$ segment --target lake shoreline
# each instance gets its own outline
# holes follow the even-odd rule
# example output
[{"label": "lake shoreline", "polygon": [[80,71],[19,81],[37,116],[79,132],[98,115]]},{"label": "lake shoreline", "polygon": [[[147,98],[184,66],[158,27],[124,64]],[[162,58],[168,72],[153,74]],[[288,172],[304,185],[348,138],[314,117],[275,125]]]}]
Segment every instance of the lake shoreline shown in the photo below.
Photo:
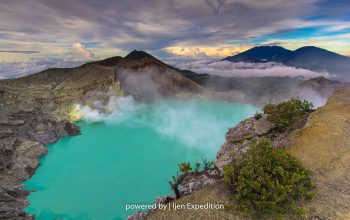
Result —
[{"label": "lake shoreline", "polygon": [[[54,144],[53,148],[45,158],[45,162],[31,179],[26,181],[30,189],[38,187],[46,192],[37,191],[31,194],[29,201],[33,204],[26,209],[31,214],[40,213],[48,207],[52,207],[51,213],[61,213],[64,209],[63,203],[58,200],[55,205],[43,204],[39,201],[56,201],[45,196],[58,195],[62,196],[68,191],[74,201],[70,206],[83,210],[87,207],[79,207],[79,191],[87,187],[74,188],[81,178],[91,185],[95,178],[106,180],[95,182],[100,187],[94,188],[95,184],[89,186],[86,190],[97,193],[94,200],[98,201],[105,194],[100,189],[116,188],[105,198],[99,203],[106,203],[105,207],[117,214],[124,208],[123,203],[130,202],[147,201],[152,202],[155,196],[161,196],[172,193],[170,187],[162,180],[168,178],[176,172],[177,164],[183,160],[195,162],[201,158],[214,158],[224,140],[223,134],[230,127],[245,118],[254,114],[257,109],[251,105],[220,102],[193,100],[183,100],[158,102],[154,104],[143,104],[134,111],[129,109],[129,115],[123,113],[119,114],[111,113],[115,118],[96,117],[95,119],[106,121],[88,122],[81,121],[77,124],[81,127],[82,135],[74,138],[62,139]],[[37,216],[38,220],[56,217],[80,216],[67,209],[62,215],[48,216]],[[134,176],[141,176],[146,175],[142,184],[148,186],[147,194],[138,186]],[[111,177],[111,173],[117,173],[125,178],[129,184],[124,185]],[[60,166],[60,171],[55,171],[56,164],[66,161],[70,161],[68,170],[64,171],[66,166]],[[132,158],[126,159],[124,155],[133,155],[133,158],[142,158],[133,162]],[[85,174],[83,167],[89,167],[89,175]],[[112,201],[115,198],[122,199],[120,204]],[[64,174],[66,181],[60,180],[60,174]],[[65,187],[64,181],[75,183]],[[84,162],[84,158],[91,158],[95,160]],[[206,125],[209,130],[203,130],[201,125]],[[93,206],[87,209],[91,212],[97,206]],[[135,189],[124,195],[129,188]],[[103,219],[111,219],[111,216],[104,216]],[[79,161],[76,160],[74,155],[79,155]],[[156,175],[152,175],[152,170],[157,171]],[[69,177],[70,172],[74,172],[74,176]],[[95,144],[99,144],[99,148],[94,148]],[[80,195],[86,195],[86,192],[81,192]],[[50,183],[50,189],[45,186]],[[113,170],[106,170],[106,166]],[[128,169],[130,163],[134,164]],[[129,214],[121,216],[126,218]],[[117,169],[124,166],[122,170]],[[80,179],[79,173],[83,175]],[[133,176],[128,177],[132,172]],[[104,160],[99,162],[99,158]],[[149,164],[144,167],[144,163]],[[86,210],[86,215],[90,214]],[[100,169],[99,166],[105,167]]]}]

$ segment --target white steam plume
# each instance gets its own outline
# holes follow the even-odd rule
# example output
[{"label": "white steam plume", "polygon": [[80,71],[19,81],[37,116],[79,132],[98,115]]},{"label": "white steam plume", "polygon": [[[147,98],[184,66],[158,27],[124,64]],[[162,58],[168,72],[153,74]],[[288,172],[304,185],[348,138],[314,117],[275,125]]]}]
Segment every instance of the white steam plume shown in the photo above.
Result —
[{"label": "white steam plume", "polygon": [[135,102],[130,95],[129,97],[120,97],[111,99],[111,103],[108,104],[109,113],[104,113],[86,106],[80,106],[79,110],[85,120],[92,122],[103,122],[112,124],[125,123],[126,126],[133,125],[140,127],[145,127],[167,138],[172,139],[189,147],[199,148],[208,150],[217,149],[219,143],[224,143],[224,132],[230,127],[244,118],[251,116],[257,109],[251,106],[247,105],[245,110],[242,111],[242,114],[232,114],[230,120],[227,120],[227,116],[221,115],[213,115],[213,110],[206,106],[201,105],[200,101],[161,101],[150,104],[140,104]]},{"label": "white steam plume", "polygon": [[109,101],[108,106],[103,106],[103,110],[101,109],[91,108],[90,106],[78,104],[75,109],[81,114],[83,119],[89,122],[99,122],[103,121],[105,122],[114,123],[121,122],[129,118],[136,110],[138,106],[135,103],[134,99],[130,96],[122,97],[118,97],[112,96]]}]

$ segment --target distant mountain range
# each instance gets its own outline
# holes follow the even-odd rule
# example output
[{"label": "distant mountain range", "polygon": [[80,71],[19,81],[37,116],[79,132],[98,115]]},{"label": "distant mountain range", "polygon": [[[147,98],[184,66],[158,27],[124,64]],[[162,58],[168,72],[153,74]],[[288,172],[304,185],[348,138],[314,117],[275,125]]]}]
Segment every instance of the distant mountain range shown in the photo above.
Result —
[{"label": "distant mountain range", "polygon": [[233,56],[230,56],[223,59],[224,60],[232,62],[251,62],[255,63],[266,62],[274,62],[281,63],[287,66],[292,66],[298,68],[308,69],[313,71],[322,72],[328,72],[329,74],[338,76],[337,78],[341,78],[343,77],[350,78],[350,57],[344,56],[318,47],[310,46],[302,47],[293,51],[284,48],[279,46],[257,46],[253,48]]}]

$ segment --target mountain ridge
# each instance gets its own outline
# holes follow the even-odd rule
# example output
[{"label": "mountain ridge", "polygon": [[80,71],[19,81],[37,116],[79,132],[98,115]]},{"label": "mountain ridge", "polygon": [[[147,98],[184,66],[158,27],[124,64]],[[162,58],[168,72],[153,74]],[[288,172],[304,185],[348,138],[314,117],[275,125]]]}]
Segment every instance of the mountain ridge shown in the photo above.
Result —
[{"label": "mountain ridge", "polygon": [[292,54],[295,53],[299,53],[301,52],[313,50],[314,51],[323,51],[321,52],[332,54],[340,57],[349,58],[350,60],[350,57],[322,48],[314,46],[305,46],[298,48],[294,50],[287,49],[281,46],[273,46],[267,45],[269,46],[260,45],[262,46],[255,46],[247,50],[237,54],[223,58],[222,60],[227,60],[231,61],[233,59],[242,55],[251,54],[253,53],[251,52],[265,52],[264,56],[265,55],[276,51],[280,52],[283,51],[289,55],[288,53]]},{"label": "mountain ridge", "polygon": [[283,65],[306,69],[319,72],[327,72],[331,75],[334,75],[334,78],[339,79],[343,78],[350,79],[350,75],[349,71],[350,67],[350,57],[346,56],[321,48],[313,46],[307,46],[299,48],[295,50],[289,50],[284,48],[280,46],[257,46],[238,54],[224,58],[222,61],[239,62],[249,62],[253,63],[270,62],[275,62],[283,64]]}]

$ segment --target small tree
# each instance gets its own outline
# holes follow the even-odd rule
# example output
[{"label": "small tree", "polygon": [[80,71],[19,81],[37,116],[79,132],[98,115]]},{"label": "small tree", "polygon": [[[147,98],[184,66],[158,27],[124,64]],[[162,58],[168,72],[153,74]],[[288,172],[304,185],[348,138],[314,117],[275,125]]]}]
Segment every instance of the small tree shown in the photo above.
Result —
[{"label": "small tree", "polygon": [[195,171],[196,173],[199,172],[200,166],[200,162],[197,161],[195,164]]},{"label": "small tree", "polygon": [[219,180],[223,178],[223,177],[218,168],[214,163],[215,162],[206,159],[202,159],[204,167],[202,171],[199,171],[200,166],[201,164],[197,161],[195,165],[195,171],[191,172],[192,168],[190,163],[188,162],[183,162],[179,164],[178,165],[179,170],[184,174],[179,175],[178,171],[176,177],[172,175],[172,181],[168,181],[176,196],[176,199],[179,199],[181,196],[180,192],[179,187],[183,182],[186,177],[191,176],[199,176],[204,175],[208,177],[209,178],[211,178]]},{"label": "small tree", "polygon": [[269,104],[265,105],[264,109],[264,113],[268,114],[268,115],[267,119],[271,122],[280,130],[284,130],[294,122],[299,120],[305,115],[311,112],[313,107],[312,103],[306,100],[301,101],[300,99],[296,98],[291,98],[290,100],[277,104]]},{"label": "small tree", "polygon": [[205,158],[203,159],[202,157],[202,161],[204,165],[204,169],[203,167],[204,170],[209,170],[213,168],[214,166],[214,161],[209,160],[209,161]]},{"label": "small tree", "polygon": [[186,173],[192,170],[192,168],[189,162],[185,163],[187,162],[183,162],[179,164],[178,163],[178,167],[181,172]]},{"label": "small tree", "polygon": [[263,114],[264,113],[258,112],[257,111],[254,115],[254,118],[257,120],[261,118],[262,118]]}]

